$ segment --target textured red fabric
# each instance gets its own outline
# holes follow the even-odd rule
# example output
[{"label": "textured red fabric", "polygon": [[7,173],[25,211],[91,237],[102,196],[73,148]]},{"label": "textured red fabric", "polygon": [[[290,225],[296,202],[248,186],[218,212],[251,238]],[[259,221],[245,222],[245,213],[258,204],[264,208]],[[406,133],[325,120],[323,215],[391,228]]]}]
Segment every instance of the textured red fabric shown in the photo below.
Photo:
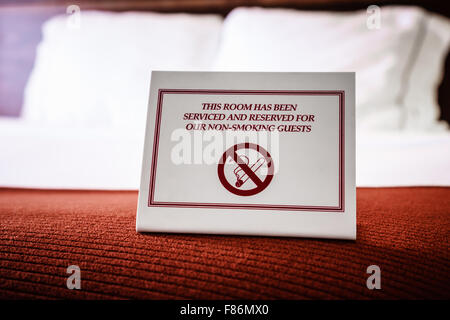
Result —
[{"label": "textured red fabric", "polygon": [[[161,298],[242,299],[363,298],[449,298],[449,236],[450,188],[376,188],[357,190],[358,222],[357,241],[231,236],[151,234],[137,234],[135,230],[136,192],[50,191],[0,189],[0,298],[79,298],[83,299],[112,298]],[[366,268],[373,264],[381,266],[381,290],[368,290],[366,286]],[[77,264],[81,269],[81,290],[66,289],[66,267]]]}]

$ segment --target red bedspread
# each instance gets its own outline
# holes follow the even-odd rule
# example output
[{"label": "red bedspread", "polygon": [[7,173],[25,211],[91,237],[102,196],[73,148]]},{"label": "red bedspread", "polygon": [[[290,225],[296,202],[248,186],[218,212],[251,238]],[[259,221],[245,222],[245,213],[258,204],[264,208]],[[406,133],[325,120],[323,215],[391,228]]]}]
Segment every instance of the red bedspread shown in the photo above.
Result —
[{"label": "red bedspread", "polygon": [[[137,234],[135,230],[136,192],[47,191],[0,189],[0,298],[79,298],[83,299],[138,298],[264,299],[343,298],[450,298],[449,238],[450,188],[377,188],[357,190],[358,223],[357,242],[309,239],[153,234]],[[366,267],[374,264],[381,268],[381,290],[369,290],[366,286]],[[81,269],[81,290],[66,289],[66,267],[77,264]]]}]

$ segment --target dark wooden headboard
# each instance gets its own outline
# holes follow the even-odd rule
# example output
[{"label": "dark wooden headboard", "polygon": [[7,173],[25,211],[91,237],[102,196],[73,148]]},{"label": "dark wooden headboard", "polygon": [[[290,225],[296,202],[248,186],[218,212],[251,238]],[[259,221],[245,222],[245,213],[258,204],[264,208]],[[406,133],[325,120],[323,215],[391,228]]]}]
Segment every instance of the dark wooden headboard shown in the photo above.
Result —
[{"label": "dark wooden headboard", "polygon": [[[56,14],[65,14],[67,6],[75,4],[83,10],[137,11],[208,13],[216,13],[225,15],[234,8],[240,6],[253,6],[293,8],[305,10],[331,10],[342,11],[363,9],[370,5],[418,5],[430,11],[439,13],[450,18],[450,8],[449,1],[429,0],[368,1],[364,0],[129,0],[79,0],[75,1],[51,0],[0,0],[0,115],[7,116],[20,116],[23,99],[23,91],[34,63],[36,48],[41,38],[41,26],[44,21]],[[439,103],[441,107],[441,118],[450,122],[450,57],[447,57],[445,77],[439,88]]]}]

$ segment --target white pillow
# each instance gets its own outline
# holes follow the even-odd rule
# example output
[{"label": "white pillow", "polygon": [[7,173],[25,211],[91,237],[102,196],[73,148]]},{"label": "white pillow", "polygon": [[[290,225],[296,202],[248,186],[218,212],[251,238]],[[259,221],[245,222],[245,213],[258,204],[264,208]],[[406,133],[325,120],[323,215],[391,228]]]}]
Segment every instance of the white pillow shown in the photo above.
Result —
[{"label": "white pillow", "polygon": [[[450,20],[444,17],[433,14],[428,14],[426,19],[422,22],[423,30],[418,37],[418,46],[416,55],[408,79],[408,87],[404,99],[404,103],[407,113],[405,124],[405,128],[410,130],[421,129],[435,130],[440,128],[436,125],[436,121],[439,117],[440,113],[438,102],[438,87],[442,80],[444,73],[444,66],[446,57],[449,51],[450,41]],[[441,127],[448,127],[445,123],[441,121]]]},{"label": "white pillow", "polygon": [[102,127],[100,126],[116,127],[143,128],[147,109],[150,73],[151,69],[178,70],[201,70],[210,68],[218,46],[223,17],[215,15],[199,15],[177,14],[88,12],[81,11],[80,28],[71,28],[66,16],[54,17],[43,25],[43,39],[38,48],[34,69],[31,75],[26,89],[23,115],[26,120],[62,126]]},{"label": "white pillow", "polygon": [[[356,71],[357,128],[370,130],[379,129],[400,129],[405,126],[406,112],[402,102],[406,89],[403,77],[407,74],[411,57],[421,25],[426,13],[421,9],[414,7],[382,7],[381,12],[381,29],[368,29],[367,24],[368,13],[364,11],[346,13],[324,12],[310,12],[281,9],[241,8],[233,10],[224,22],[221,45],[214,66],[215,70],[254,71]],[[435,114],[437,105],[430,104],[422,107],[430,109],[429,113]]]}]

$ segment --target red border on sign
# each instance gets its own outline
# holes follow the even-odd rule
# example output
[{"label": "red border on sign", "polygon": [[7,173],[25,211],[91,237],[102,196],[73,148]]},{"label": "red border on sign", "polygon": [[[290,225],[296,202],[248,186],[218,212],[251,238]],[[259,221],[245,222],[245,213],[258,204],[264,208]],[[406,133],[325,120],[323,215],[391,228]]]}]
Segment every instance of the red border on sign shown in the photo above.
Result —
[{"label": "red border on sign", "polygon": [[[241,209],[270,210],[306,211],[337,212],[345,212],[345,164],[344,160],[345,154],[345,126],[344,122],[345,110],[345,91],[321,90],[311,90],[307,91],[299,90],[234,90],[182,89],[159,89],[158,94],[152,159],[150,177],[148,207],[172,207],[195,208]],[[159,140],[163,99],[165,94],[183,94],[238,95],[337,95],[339,98],[339,206],[278,205],[258,204],[209,203],[183,202],[162,202],[154,200],[156,171],[157,167]]]}]

